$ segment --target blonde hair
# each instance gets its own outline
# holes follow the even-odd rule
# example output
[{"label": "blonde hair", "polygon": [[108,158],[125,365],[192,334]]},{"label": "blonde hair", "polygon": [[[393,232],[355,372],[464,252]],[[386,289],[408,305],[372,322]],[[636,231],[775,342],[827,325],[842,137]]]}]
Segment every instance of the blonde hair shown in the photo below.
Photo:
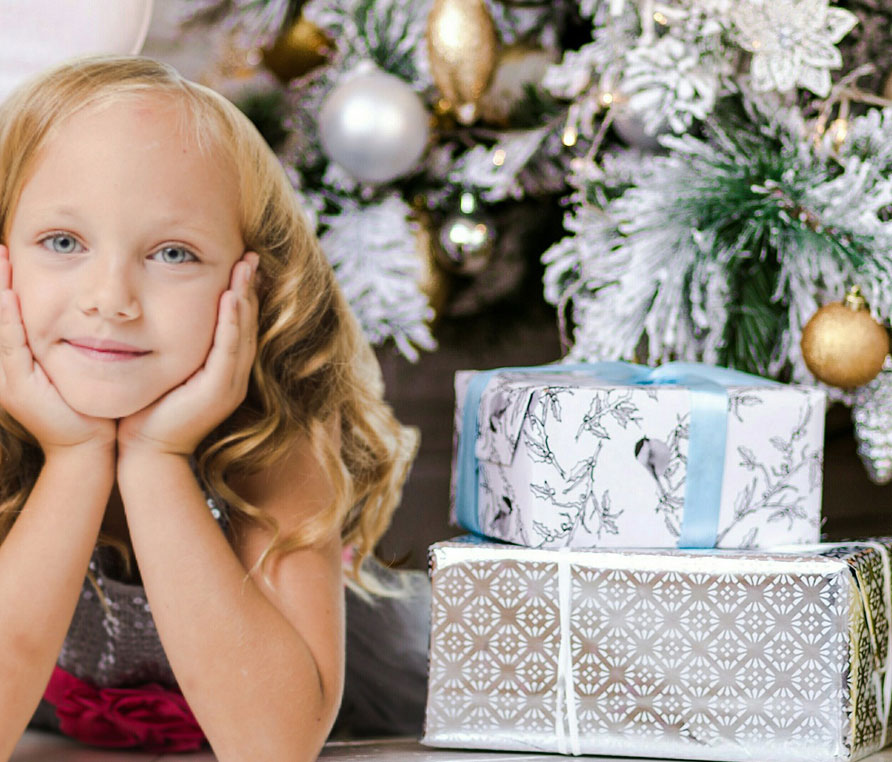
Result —
[{"label": "blonde hair", "polygon": [[[246,249],[259,253],[258,279],[259,319],[257,353],[246,398],[236,411],[201,443],[194,454],[199,475],[212,494],[229,504],[232,523],[246,522],[269,527],[275,538],[261,557],[262,562],[323,540],[338,528],[344,544],[356,548],[350,576],[361,583],[360,567],[388,526],[417,446],[417,431],[401,426],[382,399],[383,387],[378,363],[337,285],[334,274],[304,216],[282,166],[249,120],[223,96],[185,79],[170,66],[147,58],[102,56],[79,59],[49,71],[21,86],[0,107],[0,240],[6,241],[16,204],[38,154],[60,124],[82,109],[103,106],[125,97],[166,96],[182,107],[183,125],[190,126],[203,149],[208,151],[205,136],[212,136],[210,147],[232,161],[241,191],[241,230]],[[308,518],[294,532],[284,535],[273,518],[238,495],[227,483],[232,476],[255,473],[278,462],[299,439],[306,441],[330,480],[335,497],[332,503]],[[33,487],[44,459],[36,441],[5,412],[0,411],[0,541],[5,537]],[[340,436],[332,436],[331,426],[339,422]]]}]

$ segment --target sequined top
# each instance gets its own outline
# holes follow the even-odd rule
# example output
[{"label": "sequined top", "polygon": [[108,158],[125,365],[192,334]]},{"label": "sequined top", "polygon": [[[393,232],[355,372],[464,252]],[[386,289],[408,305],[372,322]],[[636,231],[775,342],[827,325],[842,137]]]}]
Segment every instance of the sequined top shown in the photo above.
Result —
[{"label": "sequined top", "polygon": [[[95,549],[89,565],[95,584],[87,577],[84,582],[79,600],[57,662],[62,669],[98,688],[127,687],[156,683],[168,688],[176,687],[176,681],[162,646],[142,583],[122,581],[123,571],[119,555],[112,547],[100,546]],[[55,714],[52,707],[41,701],[31,726],[55,728]],[[228,528],[225,514],[211,497],[206,497],[209,510],[225,532]],[[103,592],[102,598],[98,595],[97,588]]]}]

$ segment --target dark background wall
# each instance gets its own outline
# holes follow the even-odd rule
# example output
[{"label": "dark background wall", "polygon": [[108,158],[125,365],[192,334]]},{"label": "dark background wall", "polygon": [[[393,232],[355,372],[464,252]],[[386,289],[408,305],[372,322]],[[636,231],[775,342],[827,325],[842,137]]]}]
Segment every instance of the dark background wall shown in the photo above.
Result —
[{"label": "dark background wall", "polygon": [[[421,447],[393,523],[379,546],[379,556],[417,569],[426,566],[426,548],[432,543],[462,532],[448,523],[454,397],[453,374],[458,369],[485,369],[504,366],[540,364],[557,360],[561,353],[554,317],[544,317],[500,331],[497,319],[486,332],[476,328],[457,328],[439,332],[440,349],[412,364],[388,349],[379,352],[388,398],[401,422],[419,427],[422,437]],[[827,540],[892,534],[892,484],[881,487],[870,482],[857,455],[848,408],[835,404],[828,412],[826,428],[823,513],[825,518],[824,531]]]}]

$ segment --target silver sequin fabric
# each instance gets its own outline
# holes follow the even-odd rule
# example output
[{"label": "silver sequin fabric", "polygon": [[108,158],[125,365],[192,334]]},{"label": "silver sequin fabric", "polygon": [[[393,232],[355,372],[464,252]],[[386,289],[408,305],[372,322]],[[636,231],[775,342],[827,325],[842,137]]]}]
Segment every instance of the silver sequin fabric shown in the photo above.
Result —
[{"label": "silver sequin fabric", "polygon": [[[159,638],[143,586],[139,583],[121,581],[116,573],[116,553],[112,548],[98,547],[89,565],[97,586],[85,579],[80,599],[58,661],[61,668],[99,688],[130,686],[151,683],[172,687],[177,684]],[[225,518],[213,499],[207,498],[208,507],[218,522],[223,524]],[[103,591],[105,606],[97,593],[96,587]]]}]

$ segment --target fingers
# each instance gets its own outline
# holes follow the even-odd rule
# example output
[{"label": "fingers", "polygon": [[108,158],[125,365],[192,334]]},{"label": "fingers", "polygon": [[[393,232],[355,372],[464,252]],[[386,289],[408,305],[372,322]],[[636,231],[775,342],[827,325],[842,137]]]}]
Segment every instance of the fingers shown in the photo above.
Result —
[{"label": "fingers", "polygon": [[0,404],[23,425],[36,434],[31,424],[33,409],[22,401],[32,395],[35,388],[40,386],[45,379],[35,376],[35,363],[26,336],[16,295],[10,288],[0,289]]},{"label": "fingers", "polygon": [[11,289],[0,289],[0,360],[3,366],[4,373],[7,378],[16,372],[28,374],[33,370],[33,360],[30,349],[27,344],[25,331],[22,321],[17,297]]},{"label": "fingers", "polygon": [[34,361],[27,339],[23,323],[18,297],[12,289],[12,270],[7,246],[0,244],[0,365],[5,386],[17,379],[24,380],[34,372]]},{"label": "fingers", "polygon": [[12,275],[11,264],[9,258],[8,248],[4,245],[0,245],[0,290],[11,288],[12,282]]},{"label": "fingers", "polygon": [[227,391],[237,397],[236,404],[242,400],[246,391],[256,347],[257,317],[257,299],[253,284],[259,257],[255,252],[248,252],[233,268],[229,289],[221,295],[218,318],[213,344],[204,368],[227,387]]},{"label": "fingers", "polygon": [[239,280],[243,277],[245,272],[252,276],[256,271],[259,263],[259,255],[255,252],[248,252],[243,255],[241,259],[237,261],[232,270],[230,282],[230,289],[236,290]]}]

